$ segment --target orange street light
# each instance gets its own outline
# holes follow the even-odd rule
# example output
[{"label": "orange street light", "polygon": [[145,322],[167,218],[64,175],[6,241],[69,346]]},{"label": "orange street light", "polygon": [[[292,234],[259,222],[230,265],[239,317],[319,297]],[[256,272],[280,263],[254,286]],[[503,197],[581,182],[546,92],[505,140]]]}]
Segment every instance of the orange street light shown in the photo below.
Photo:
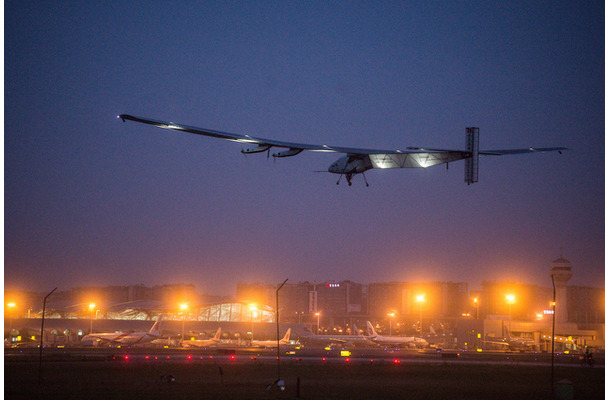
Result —
[{"label": "orange street light", "polygon": [[188,305],[187,303],[184,303],[180,304],[180,309],[182,310],[183,316],[182,332],[181,339],[184,340],[185,321],[186,317],[186,310],[188,310]]},{"label": "orange street light", "polygon": [[476,318],[478,321],[479,317],[479,302],[477,297],[476,296],[473,300],[475,304],[476,310]]},{"label": "orange street light", "polygon": [[389,317],[389,328],[390,326],[389,332],[390,337],[393,334],[391,333],[392,327],[392,318],[394,318],[396,314],[393,310],[386,315]]},{"label": "orange street light", "polygon": [[419,304],[420,302],[420,336],[424,337],[423,336],[423,304],[425,300],[425,296],[422,294],[416,296],[416,300]]},{"label": "orange street light", "polygon": [[515,295],[511,294],[507,294],[509,295],[506,295],[506,300],[508,304],[509,318],[509,336],[510,338],[511,330],[512,315],[511,310],[511,305],[515,303],[516,298]]},{"label": "orange street light", "polygon": [[92,327],[93,321],[93,314],[96,307],[96,304],[94,303],[90,303],[89,305],[89,309],[91,314],[90,323],[90,334],[93,333]]},{"label": "orange street light", "polygon": [[252,326],[251,327],[252,338],[253,340],[254,321],[254,319],[257,315],[258,307],[257,309],[257,304],[254,303],[250,305],[249,308],[251,312],[251,322]]},{"label": "orange street light", "polygon": [[14,302],[10,302],[6,304],[8,305],[7,306],[10,317],[9,320],[9,338],[12,334],[12,325],[13,315],[12,311],[15,309],[16,305],[16,303]]}]

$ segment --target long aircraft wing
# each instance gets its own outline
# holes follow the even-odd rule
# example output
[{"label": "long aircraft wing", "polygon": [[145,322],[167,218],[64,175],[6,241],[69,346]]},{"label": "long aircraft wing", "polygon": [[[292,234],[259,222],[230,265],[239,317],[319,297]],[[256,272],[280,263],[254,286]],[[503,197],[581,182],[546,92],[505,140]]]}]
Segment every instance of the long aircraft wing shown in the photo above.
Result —
[{"label": "long aircraft wing", "polygon": [[[403,150],[396,149],[391,150],[355,148],[324,145],[317,145],[280,141],[255,137],[245,134],[239,134],[189,126],[170,122],[151,119],[124,114],[117,117],[123,121],[127,120],[151,125],[166,129],[170,129],[198,135],[206,136],[228,140],[240,143],[258,145],[252,148],[243,149],[241,153],[254,153],[266,151],[273,147],[290,149],[273,155],[277,157],[283,157],[295,155],[305,150],[309,151],[343,153],[351,155],[382,155],[405,154],[419,154],[427,156],[434,154],[450,155],[451,160],[460,159],[471,156],[471,153],[463,150],[435,149],[416,147],[407,147]],[[500,150],[480,150],[479,155],[502,155],[557,151],[568,150],[563,147],[545,148],[508,149]],[[444,158],[441,162],[447,162]]]},{"label": "long aircraft wing", "polygon": [[251,153],[265,151],[272,147],[287,148],[296,151],[312,151],[341,153],[359,155],[382,154],[396,154],[433,153],[442,153],[451,152],[466,153],[461,150],[436,150],[415,148],[411,147],[404,150],[391,150],[369,149],[306,144],[280,141],[255,137],[245,134],[230,133],[195,127],[169,122],[138,117],[125,114],[121,114],[117,118],[151,125],[166,129],[170,129],[199,135],[213,137],[241,143],[259,145],[254,149],[246,149],[241,151],[245,153]]}]

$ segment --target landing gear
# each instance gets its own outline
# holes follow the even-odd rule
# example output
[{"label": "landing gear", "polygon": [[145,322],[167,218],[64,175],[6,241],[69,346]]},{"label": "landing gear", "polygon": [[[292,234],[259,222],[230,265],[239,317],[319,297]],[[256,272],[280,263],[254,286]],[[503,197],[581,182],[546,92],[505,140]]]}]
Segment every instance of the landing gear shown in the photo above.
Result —
[{"label": "landing gear", "polygon": [[[345,177],[349,187],[350,186],[352,185],[351,178],[352,180],[352,174],[345,174]],[[339,185],[341,178],[343,175],[342,173],[339,177],[338,182],[337,180],[336,184]]]},{"label": "landing gear", "polygon": [[365,175],[363,171],[362,175],[364,179],[366,186],[367,187],[369,187],[369,185]]},{"label": "landing gear", "polygon": [[[336,184],[339,185],[340,181],[342,176],[345,175],[345,178],[348,184],[348,186],[352,186],[352,180],[353,174],[349,173],[351,174],[341,174]],[[366,186],[369,187],[369,185],[365,175],[362,173]]]},{"label": "landing gear", "polygon": [[346,180],[348,184],[348,186],[351,186],[352,184],[351,180],[352,178],[352,174],[346,174]]}]

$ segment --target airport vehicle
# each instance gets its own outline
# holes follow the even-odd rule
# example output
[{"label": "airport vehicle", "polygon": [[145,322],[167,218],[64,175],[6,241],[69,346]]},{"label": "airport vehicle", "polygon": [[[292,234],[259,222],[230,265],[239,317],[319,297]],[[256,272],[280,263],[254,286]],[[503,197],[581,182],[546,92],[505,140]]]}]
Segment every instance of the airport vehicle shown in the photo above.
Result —
[{"label": "airport vehicle", "polygon": [[221,328],[219,327],[215,334],[212,338],[208,339],[200,339],[186,340],[182,342],[183,347],[205,347],[216,346],[220,342]]},{"label": "airport vehicle", "polygon": [[333,346],[331,345],[340,345],[348,347],[369,346],[376,346],[373,342],[359,332],[359,331],[354,324],[354,331],[359,333],[355,335],[314,335],[308,327],[303,328],[306,334],[299,336],[299,342],[306,344],[316,344]]},{"label": "airport vehicle", "polygon": [[[276,340],[253,340],[251,346],[254,347],[277,347],[278,345],[278,341]],[[289,344],[290,339],[291,329],[289,328],[283,338],[279,340],[279,345],[285,345]]]},{"label": "airport vehicle", "polygon": [[368,187],[368,183],[364,172],[371,169],[409,168],[426,168],[432,166],[465,159],[465,182],[469,184],[478,182],[478,163],[479,155],[495,156],[517,154],[533,153],[568,150],[563,147],[535,148],[492,150],[479,150],[479,128],[471,127],[466,129],[466,150],[433,149],[417,147],[407,147],[403,150],[387,150],[341,147],[335,146],[303,144],[259,138],[244,134],[238,134],[218,131],[128,115],[123,113],[117,117],[124,122],[127,120],[194,134],[218,138],[246,144],[250,144],[255,146],[240,150],[244,154],[249,154],[265,152],[269,153],[270,149],[274,147],[288,149],[272,154],[276,158],[283,158],[297,155],[303,151],[342,153],[347,154],[328,166],[328,172],[340,175],[337,185],[343,175],[350,186],[352,177],[357,174],[362,174]]},{"label": "airport vehicle", "polygon": [[159,325],[162,319],[162,315],[161,314],[148,332],[112,332],[92,333],[85,335],[82,339],[83,342],[96,340],[116,344],[121,344],[132,345],[148,343],[154,340],[162,338],[160,331]]},{"label": "airport vehicle", "polygon": [[429,344],[425,339],[417,337],[389,336],[383,336],[378,334],[375,330],[373,326],[370,321],[367,321],[367,325],[368,339],[379,345],[391,346],[406,347],[427,347]]}]

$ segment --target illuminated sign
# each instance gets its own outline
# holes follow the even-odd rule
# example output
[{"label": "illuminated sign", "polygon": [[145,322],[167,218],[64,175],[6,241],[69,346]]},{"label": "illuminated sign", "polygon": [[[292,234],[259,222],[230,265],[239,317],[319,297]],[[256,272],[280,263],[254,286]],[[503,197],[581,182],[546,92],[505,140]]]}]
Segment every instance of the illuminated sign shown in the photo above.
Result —
[{"label": "illuminated sign", "polygon": [[543,314],[547,315],[551,315],[553,314],[553,310],[543,310]]},{"label": "illuminated sign", "polygon": [[326,287],[329,288],[336,288],[340,287],[340,284],[338,283],[332,283],[328,284],[327,282]]}]

